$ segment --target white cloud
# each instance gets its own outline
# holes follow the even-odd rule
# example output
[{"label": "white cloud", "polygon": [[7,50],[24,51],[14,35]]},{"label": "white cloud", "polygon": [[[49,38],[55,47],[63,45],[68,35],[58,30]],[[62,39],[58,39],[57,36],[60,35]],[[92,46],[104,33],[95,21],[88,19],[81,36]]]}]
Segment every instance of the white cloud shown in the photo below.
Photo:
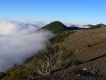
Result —
[{"label": "white cloud", "polygon": [[29,30],[29,29],[33,30],[34,28],[34,30],[39,28],[39,26],[34,24],[28,23],[24,23],[15,21],[1,20],[0,23],[0,34],[2,35],[6,35],[16,33],[22,31]]},{"label": "white cloud", "polygon": [[19,64],[24,62],[26,59],[30,57],[36,52],[40,49],[41,49],[43,45],[44,45],[46,41],[54,35],[48,31],[43,31],[45,30],[40,31],[36,31],[38,28],[31,26],[27,26],[26,24],[26,26],[21,23],[22,24],[14,22],[13,23],[11,22],[6,21],[4,22],[0,22],[0,36],[1,34],[0,39],[0,71],[3,71],[7,70],[15,64]]}]

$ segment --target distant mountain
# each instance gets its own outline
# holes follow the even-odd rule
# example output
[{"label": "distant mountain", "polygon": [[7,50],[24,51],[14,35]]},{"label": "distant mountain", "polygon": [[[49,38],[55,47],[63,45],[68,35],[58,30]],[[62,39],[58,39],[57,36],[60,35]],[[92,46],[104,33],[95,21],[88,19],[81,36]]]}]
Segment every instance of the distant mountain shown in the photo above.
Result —
[{"label": "distant mountain", "polygon": [[76,30],[81,29],[81,28],[75,25],[72,25],[68,27],[70,30]]},{"label": "distant mountain", "polygon": [[69,29],[67,26],[62,23],[58,21],[55,21],[43,27],[43,29],[46,29],[51,31],[55,33],[59,33]]},{"label": "distant mountain", "polygon": [[91,28],[97,28],[106,27],[106,25],[101,23],[100,24],[92,25],[87,25]]}]

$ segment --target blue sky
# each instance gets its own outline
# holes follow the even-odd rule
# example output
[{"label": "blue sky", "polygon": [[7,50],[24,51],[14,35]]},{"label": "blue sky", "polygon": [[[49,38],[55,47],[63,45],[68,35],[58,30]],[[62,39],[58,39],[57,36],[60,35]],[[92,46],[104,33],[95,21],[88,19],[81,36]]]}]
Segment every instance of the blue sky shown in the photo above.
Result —
[{"label": "blue sky", "polygon": [[0,19],[7,19],[28,21],[32,21],[36,20],[40,21],[41,19],[41,21],[48,20],[57,20],[69,22],[74,23],[87,24],[106,23],[106,0],[0,0]]}]

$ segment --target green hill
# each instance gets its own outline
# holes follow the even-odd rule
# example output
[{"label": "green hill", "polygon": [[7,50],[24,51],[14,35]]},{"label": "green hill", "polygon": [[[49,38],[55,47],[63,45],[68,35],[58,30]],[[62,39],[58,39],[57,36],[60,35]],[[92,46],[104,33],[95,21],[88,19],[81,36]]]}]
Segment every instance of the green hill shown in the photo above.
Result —
[{"label": "green hill", "polygon": [[68,27],[66,26],[62,23],[58,21],[55,21],[43,27],[43,29],[46,29],[51,31],[55,33],[58,33],[68,30]]}]

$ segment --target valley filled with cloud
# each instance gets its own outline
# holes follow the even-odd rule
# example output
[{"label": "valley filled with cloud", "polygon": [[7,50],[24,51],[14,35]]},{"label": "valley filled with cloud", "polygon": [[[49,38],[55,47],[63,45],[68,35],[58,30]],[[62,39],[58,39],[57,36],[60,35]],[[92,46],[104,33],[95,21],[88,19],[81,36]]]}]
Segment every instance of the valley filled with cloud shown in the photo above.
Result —
[{"label": "valley filled with cloud", "polygon": [[39,26],[37,26],[34,24],[24,23],[20,22],[8,21],[0,21],[0,72],[3,71],[5,71],[12,67],[15,64],[19,64],[23,63],[26,59],[30,57],[44,46],[45,42],[47,42],[49,38],[50,38],[54,35],[51,32],[42,30],[37,31],[39,28]]}]

